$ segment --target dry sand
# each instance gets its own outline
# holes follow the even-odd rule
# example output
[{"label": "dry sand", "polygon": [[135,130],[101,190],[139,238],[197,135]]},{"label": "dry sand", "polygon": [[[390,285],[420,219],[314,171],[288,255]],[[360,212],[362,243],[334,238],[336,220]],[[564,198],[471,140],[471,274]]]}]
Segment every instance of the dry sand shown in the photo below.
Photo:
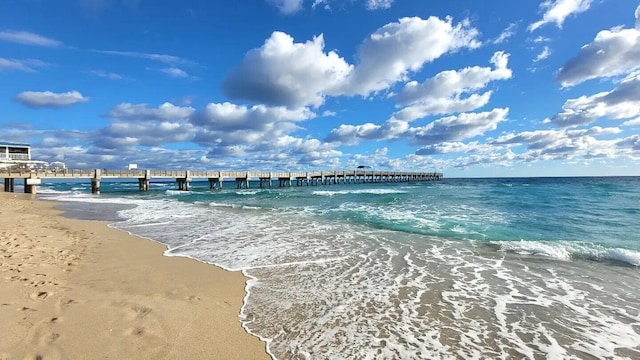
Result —
[{"label": "dry sand", "polygon": [[264,343],[244,331],[238,319],[246,280],[241,273],[232,272],[184,258],[171,258],[162,256],[165,246],[108,227],[105,222],[68,219],[60,216],[53,203],[35,200],[31,195],[0,193],[0,359],[269,359]]}]

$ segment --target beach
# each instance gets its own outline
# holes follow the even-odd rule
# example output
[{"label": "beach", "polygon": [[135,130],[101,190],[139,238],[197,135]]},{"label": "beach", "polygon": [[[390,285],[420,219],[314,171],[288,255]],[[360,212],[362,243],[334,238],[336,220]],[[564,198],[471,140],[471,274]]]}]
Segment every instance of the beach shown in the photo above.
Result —
[{"label": "beach", "polygon": [[244,330],[238,318],[245,294],[246,278],[239,272],[228,271],[187,258],[163,256],[164,245],[110,228],[106,222],[65,218],[54,208],[55,202],[39,201],[27,194],[0,193],[0,321],[3,330],[0,339],[0,359],[85,359],[89,358],[134,359],[269,359],[264,343]]}]

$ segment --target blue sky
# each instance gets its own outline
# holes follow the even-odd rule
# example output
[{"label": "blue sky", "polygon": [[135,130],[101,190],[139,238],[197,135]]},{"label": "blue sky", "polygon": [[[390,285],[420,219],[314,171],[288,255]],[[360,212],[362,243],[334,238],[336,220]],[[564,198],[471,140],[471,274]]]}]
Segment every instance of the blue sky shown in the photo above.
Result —
[{"label": "blue sky", "polygon": [[449,177],[613,175],[640,175],[640,4],[637,0],[457,1],[359,0],[154,1],[148,0],[0,0],[0,141],[31,143],[34,159],[65,162],[69,167],[123,168],[130,162],[145,168],[280,170],[350,169],[362,164],[378,169],[440,171]]}]

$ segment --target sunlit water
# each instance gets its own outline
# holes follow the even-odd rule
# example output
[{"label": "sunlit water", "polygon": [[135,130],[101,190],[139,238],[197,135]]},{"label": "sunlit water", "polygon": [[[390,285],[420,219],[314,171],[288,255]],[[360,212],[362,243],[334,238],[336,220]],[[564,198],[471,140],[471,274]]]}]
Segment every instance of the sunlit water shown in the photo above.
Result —
[{"label": "sunlit water", "polygon": [[267,341],[269,350],[276,359],[346,359],[625,358],[640,359],[640,178],[541,178],[537,179],[447,179],[438,182],[342,185],[210,191],[207,183],[192,183],[192,192],[178,192],[174,183],[152,183],[150,192],[138,193],[136,183],[102,183],[102,195],[91,195],[89,183],[45,183],[40,190],[41,197],[89,204],[94,207],[110,203],[138,205],[118,212],[124,220],[113,223],[114,227],[167,244],[167,256],[186,256],[233,270],[242,270],[250,279],[241,318],[246,329]]}]

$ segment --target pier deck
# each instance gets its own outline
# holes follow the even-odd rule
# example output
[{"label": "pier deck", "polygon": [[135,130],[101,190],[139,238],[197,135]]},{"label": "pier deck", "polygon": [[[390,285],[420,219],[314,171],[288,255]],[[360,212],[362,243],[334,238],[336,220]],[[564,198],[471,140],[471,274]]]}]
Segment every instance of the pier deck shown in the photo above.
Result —
[{"label": "pier deck", "polygon": [[273,182],[278,180],[278,187],[319,185],[392,182],[429,181],[439,180],[443,179],[443,174],[434,172],[410,172],[359,170],[333,171],[294,172],[262,171],[219,171],[165,170],[151,170],[133,169],[129,170],[111,169],[73,169],[51,170],[19,169],[0,169],[0,178],[4,178],[4,192],[15,192],[15,179],[24,179],[24,192],[35,194],[37,185],[41,185],[43,179],[90,179],[92,193],[100,193],[100,180],[105,179],[138,179],[139,190],[144,191],[149,190],[150,180],[154,178],[172,178],[176,181],[178,190],[189,190],[190,182],[194,179],[208,179],[210,189],[222,189],[222,185],[225,180],[234,180],[237,189],[248,188],[250,181],[258,181],[260,188],[271,187]]}]

